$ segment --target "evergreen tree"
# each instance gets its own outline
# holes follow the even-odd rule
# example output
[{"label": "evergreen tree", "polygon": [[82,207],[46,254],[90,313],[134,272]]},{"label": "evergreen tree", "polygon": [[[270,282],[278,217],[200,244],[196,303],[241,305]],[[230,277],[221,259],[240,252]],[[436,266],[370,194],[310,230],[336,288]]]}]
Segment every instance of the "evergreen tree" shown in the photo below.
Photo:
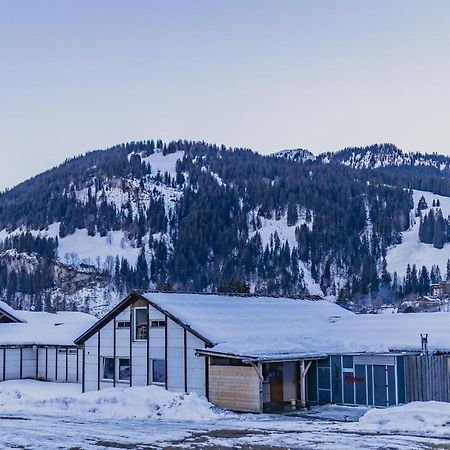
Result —
[{"label": "evergreen tree", "polygon": [[298,220],[298,217],[297,204],[291,199],[288,204],[287,215],[287,224],[288,226],[292,226],[296,224]]},{"label": "evergreen tree", "polygon": [[442,214],[441,210],[438,210],[436,216],[434,223],[433,240],[433,247],[437,248],[438,249],[442,249],[446,240],[445,231],[445,223]]},{"label": "evergreen tree", "polygon": [[145,252],[144,248],[142,248],[137,260],[136,269],[136,285],[141,289],[148,289],[149,280],[148,273],[148,267],[146,259]]},{"label": "evergreen tree", "polygon": [[418,210],[420,211],[428,208],[428,206],[425,199],[423,195],[422,195],[418,203]]},{"label": "evergreen tree", "polygon": [[423,266],[420,272],[418,283],[418,292],[421,294],[425,294],[429,293],[430,289],[430,279],[427,268]]}]

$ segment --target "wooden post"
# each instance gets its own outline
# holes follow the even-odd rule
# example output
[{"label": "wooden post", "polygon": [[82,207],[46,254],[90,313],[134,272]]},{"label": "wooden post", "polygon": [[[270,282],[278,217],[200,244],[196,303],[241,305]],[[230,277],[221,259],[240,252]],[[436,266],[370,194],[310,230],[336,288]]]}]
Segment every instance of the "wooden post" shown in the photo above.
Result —
[{"label": "wooden post", "polygon": [[164,351],[165,371],[165,388],[167,391],[168,387],[168,319],[167,315],[165,315],[165,319],[164,338],[165,343],[164,346]]},{"label": "wooden post", "polygon": [[150,329],[150,314],[149,305],[148,302],[146,307],[147,319],[147,329],[146,350],[146,385],[148,386],[150,383],[150,335],[149,337]]},{"label": "wooden post", "polygon": [[[117,328],[116,319],[116,315],[113,320],[113,361],[114,359],[113,368],[114,366],[113,373],[113,387],[116,387],[116,368],[117,364],[116,339],[116,326]],[[131,324],[130,322],[130,326],[131,328]]]},{"label": "wooden post", "polygon": [[305,367],[305,360],[301,360],[300,363],[300,381],[299,379],[300,385],[300,407],[305,408],[306,406],[306,376],[309,369],[313,361],[309,361],[307,365]]},{"label": "wooden post", "polygon": [[38,380],[39,378],[39,346],[36,346],[36,358],[35,379]]}]

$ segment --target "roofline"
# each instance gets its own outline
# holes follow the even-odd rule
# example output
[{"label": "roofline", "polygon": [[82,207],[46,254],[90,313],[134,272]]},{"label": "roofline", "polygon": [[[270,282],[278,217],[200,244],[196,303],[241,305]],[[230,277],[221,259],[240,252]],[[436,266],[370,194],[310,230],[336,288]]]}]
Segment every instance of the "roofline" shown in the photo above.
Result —
[{"label": "roofline", "polygon": [[[396,350],[381,352],[332,352],[328,353],[306,354],[303,355],[294,353],[292,356],[287,355],[276,357],[267,356],[267,357],[244,355],[240,354],[214,351],[214,349],[204,349],[200,348],[196,350],[196,356],[203,356],[220,357],[234,359],[238,359],[248,363],[257,362],[276,362],[304,360],[318,360],[337,355],[360,356],[400,356],[417,355],[421,353],[420,351],[410,350],[411,351],[403,350]],[[450,352],[442,352],[447,354]],[[430,351],[429,353],[434,353]]]},{"label": "roofline", "polygon": [[274,357],[266,356],[268,357],[254,356],[244,355],[232,353],[221,352],[217,352],[212,349],[196,349],[196,355],[201,356],[223,357],[233,359],[239,359],[245,362],[251,363],[254,362],[281,362],[286,361],[309,360],[316,360],[328,358],[329,354],[306,354],[300,357],[299,354],[293,354],[291,358],[289,355],[285,355],[278,357]]},{"label": "roofline", "polygon": [[27,321],[21,318],[6,311],[0,306],[0,313],[8,318],[12,320],[16,323],[27,323]]},{"label": "roofline", "polygon": [[158,304],[150,300],[143,296],[140,292],[136,292],[139,298],[149,303],[153,307],[182,327],[201,340],[208,346],[216,345],[212,341],[205,337],[185,323],[169,312],[160,307]]},{"label": "roofline", "polygon": [[117,304],[114,308],[101,318],[82,334],[77,338],[73,341],[77,345],[82,344],[91,337],[108,322],[129,306],[135,296],[134,291],[123,300]]},{"label": "roofline", "polygon": [[[189,325],[183,322],[171,313],[161,307],[156,303],[142,295],[141,291],[133,291],[121,302],[80,336],[73,341],[77,345],[83,344],[88,339],[92,336],[107,323],[130,305],[134,301],[140,299],[146,302],[186,330],[204,342],[208,346],[212,347],[214,343],[189,326]],[[151,295],[151,292],[147,293]]]}]

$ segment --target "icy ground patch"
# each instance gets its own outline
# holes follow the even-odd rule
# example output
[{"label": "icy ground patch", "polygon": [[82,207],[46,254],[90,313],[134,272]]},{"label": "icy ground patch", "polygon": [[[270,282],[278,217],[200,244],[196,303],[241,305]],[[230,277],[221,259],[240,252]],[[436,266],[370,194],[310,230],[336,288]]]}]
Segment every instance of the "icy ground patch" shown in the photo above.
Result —
[{"label": "icy ground patch", "polygon": [[[450,412],[450,405],[431,402],[421,404],[417,403],[396,408],[367,411],[365,407],[348,407],[328,405],[286,415],[235,414],[217,409],[199,396],[171,393],[157,386],[146,388],[116,388],[88,394],[79,394],[80,385],[23,380],[0,382],[0,449],[20,448],[29,450],[46,449],[96,450],[107,449],[136,449],[145,450],[167,448],[207,448],[284,449],[288,448],[333,450],[340,449],[450,449],[450,431],[447,423]],[[428,424],[419,428],[415,425],[423,421]]]}]

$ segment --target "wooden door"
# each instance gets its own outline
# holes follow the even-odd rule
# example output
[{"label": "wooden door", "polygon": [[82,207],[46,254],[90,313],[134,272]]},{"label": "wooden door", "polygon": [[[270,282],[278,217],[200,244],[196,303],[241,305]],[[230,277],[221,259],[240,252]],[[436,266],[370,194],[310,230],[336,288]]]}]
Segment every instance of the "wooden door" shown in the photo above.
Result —
[{"label": "wooden door", "polygon": [[270,377],[270,401],[276,403],[283,403],[283,367],[282,363],[271,363],[269,371]]}]

